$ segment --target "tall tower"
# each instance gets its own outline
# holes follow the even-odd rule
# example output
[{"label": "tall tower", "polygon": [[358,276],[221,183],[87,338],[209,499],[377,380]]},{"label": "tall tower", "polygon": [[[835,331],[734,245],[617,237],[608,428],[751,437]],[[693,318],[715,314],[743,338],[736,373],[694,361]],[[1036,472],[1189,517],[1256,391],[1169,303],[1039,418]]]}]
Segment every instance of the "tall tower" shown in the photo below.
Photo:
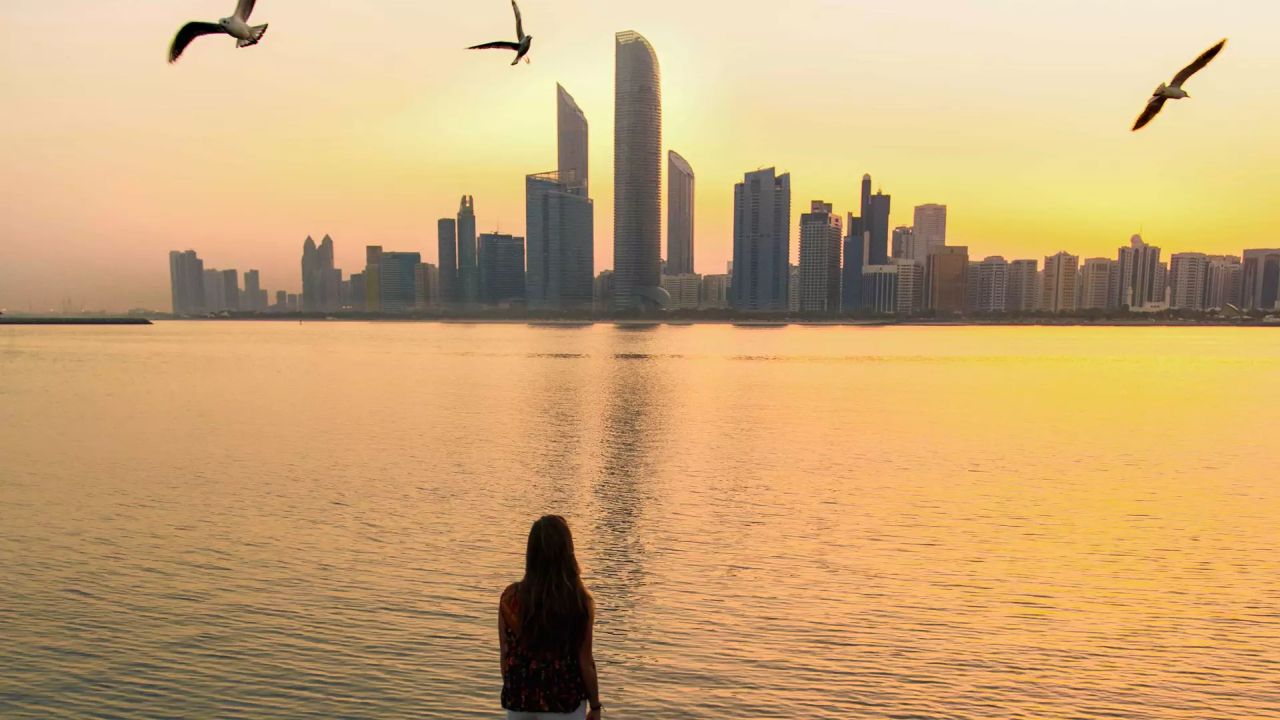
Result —
[{"label": "tall tower", "polygon": [[946,245],[947,206],[938,204],[926,204],[915,207],[914,215],[913,239],[909,257],[925,262],[929,254]]},{"label": "tall tower", "polygon": [[471,305],[479,302],[479,274],[477,248],[476,221],[474,200],[473,196],[463,196],[457,218],[457,230],[458,250],[457,255],[460,292],[460,301]]},{"label": "tall tower", "polygon": [[889,245],[891,196],[878,192],[870,196],[868,213],[864,217],[865,229],[869,236],[869,241],[867,250],[868,264],[873,265],[885,265],[889,263]]},{"label": "tall tower", "polygon": [[304,312],[314,312],[319,310],[322,279],[320,268],[320,260],[317,246],[312,237],[308,236],[305,240],[301,263],[302,283],[302,308]]},{"label": "tall tower", "polygon": [[459,287],[457,245],[457,221],[451,217],[438,220],[439,299],[441,304],[448,306],[456,303],[460,300]]},{"label": "tall tower", "polygon": [[661,100],[659,64],[652,46],[638,33],[627,31],[616,35],[615,130],[614,296],[612,305],[616,309],[655,309],[665,304],[660,275],[661,233]]},{"label": "tall tower", "polygon": [[802,214],[800,228],[800,283],[799,312],[834,314],[840,310],[841,272],[841,218],[833,212],[832,204],[814,200],[811,204],[811,213]]},{"label": "tall tower", "polygon": [[861,217],[865,222],[870,218],[872,189],[872,178],[869,174],[865,174],[862,179],[861,185],[860,202],[860,209]]},{"label": "tall tower", "polygon": [[690,164],[674,150],[669,152],[668,175],[668,216],[667,231],[668,239],[667,274],[672,275],[694,274],[694,218],[695,176]]},{"label": "tall tower", "polygon": [[734,240],[731,291],[732,307],[743,311],[786,312],[789,306],[790,264],[791,192],[790,174],[776,175],[775,169],[769,168],[745,174],[743,182],[735,185],[734,206]]},{"label": "tall tower", "polygon": [[573,97],[561,86],[557,83],[557,100],[558,170],[560,181],[572,188],[581,188],[583,197],[589,195],[589,126],[584,113],[579,107]]}]

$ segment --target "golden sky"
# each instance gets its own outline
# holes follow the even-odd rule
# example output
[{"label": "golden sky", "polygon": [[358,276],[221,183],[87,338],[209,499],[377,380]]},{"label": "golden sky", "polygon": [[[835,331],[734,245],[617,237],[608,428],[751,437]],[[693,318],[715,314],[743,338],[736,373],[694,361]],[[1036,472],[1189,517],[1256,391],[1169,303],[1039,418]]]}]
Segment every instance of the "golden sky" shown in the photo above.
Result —
[{"label": "golden sky", "polygon": [[[344,270],[359,269],[366,243],[419,252],[435,261],[435,219],[453,214],[462,193],[475,194],[480,228],[524,232],[523,175],[554,168],[555,83],[562,82],[592,122],[592,193],[597,205],[597,268],[612,263],[612,130],[613,34],[634,28],[654,44],[663,69],[664,144],[688,158],[698,176],[696,263],[701,272],[721,272],[731,253],[732,187],[745,171],[770,165],[792,173],[794,221],[813,198],[852,210],[863,172],[894,197],[894,224],[909,224],[916,203],[948,203],[951,244],[968,244],[974,256],[1039,257],[1065,249],[1086,257],[1110,255],[1137,230],[1167,251],[1239,252],[1242,247],[1280,246],[1280,4],[1269,0],[791,0],[523,0],[526,30],[535,37],[532,65],[511,68],[506,53],[465,52],[464,46],[515,35],[507,0],[260,0],[254,21],[272,25],[261,46],[237,51],[229,38],[202,38],[175,67],[164,63],[167,44],[183,21],[228,16],[235,0],[6,0],[0,9],[0,307],[168,308],[168,250],[196,248],[210,267],[262,270],[264,288],[297,290],[302,239],[331,233]],[[1127,131],[1153,88],[1223,36],[1232,42],[1217,61],[1187,86],[1193,99],[1171,104],[1150,129],[1135,135]]]}]

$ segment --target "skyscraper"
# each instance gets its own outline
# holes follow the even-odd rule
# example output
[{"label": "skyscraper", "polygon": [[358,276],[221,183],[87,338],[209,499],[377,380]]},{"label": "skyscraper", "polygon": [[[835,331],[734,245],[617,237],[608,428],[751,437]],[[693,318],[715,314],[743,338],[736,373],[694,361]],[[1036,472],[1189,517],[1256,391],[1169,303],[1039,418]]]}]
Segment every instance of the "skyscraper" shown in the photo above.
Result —
[{"label": "skyscraper", "polygon": [[1280,249],[1253,249],[1244,251],[1242,278],[1242,309],[1246,311],[1270,311],[1276,309],[1277,300],[1280,295]]},{"label": "skyscraper", "polygon": [[990,313],[1006,313],[1007,305],[1009,264],[1002,256],[991,256],[976,264],[977,278],[970,281],[976,283],[976,295],[970,309],[977,312]]},{"label": "skyscraper", "polygon": [[1169,281],[1170,291],[1170,308],[1197,311],[1203,311],[1205,307],[1209,260],[1204,253],[1176,253],[1171,256]]},{"label": "skyscraper", "polygon": [[1064,252],[1045,258],[1045,267],[1043,276],[1040,309],[1047,312],[1057,313],[1072,312],[1077,309],[1076,293],[1079,258]]},{"label": "skyscraper", "polygon": [[968,274],[968,247],[939,247],[929,256],[926,277],[926,304],[929,309],[940,314],[957,314],[965,312]]},{"label": "skyscraper", "polygon": [[834,214],[832,204],[814,200],[811,204],[811,212],[802,215],[800,229],[800,312],[833,314],[839,311],[841,298],[840,290],[841,274],[840,260],[842,233],[840,216]]},{"label": "skyscraper", "polygon": [[668,175],[668,219],[667,228],[668,238],[667,273],[671,275],[694,274],[694,220],[695,176],[691,167],[683,157],[673,150],[669,152]]},{"label": "skyscraper", "polygon": [[1014,260],[1009,267],[1006,300],[1006,311],[1012,313],[1034,312],[1038,307],[1039,295],[1039,263],[1035,260]]},{"label": "skyscraper", "polygon": [[925,258],[915,258],[913,255],[914,232],[911,227],[901,226],[894,229],[892,233],[891,246],[891,259],[918,259],[922,261]]},{"label": "skyscraper", "polygon": [[232,311],[237,311],[241,310],[240,301],[239,274],[237,270],[232,269],[221,272],[221,279],[223,286],[222,297],[224,301],[224,309]]},{"label": "skyscraper", "polygon": [[457,243],[458,237],[456,219],[450,218],[438,220],[439,302],[445,306],[453,305],[461,301],[458,271]]},{"label": "skyscraper", "polygon": [[853,216],[849,213],[843,250],[843,264],[841,280],[841,303],[844,313],[855,313],[862,309],[862,290],[863,271],[867,264],[867,248],[865,228],[862,218]]},{"label": "skyscraper", "polygon": [[1205,307],[1211,310],[1222,310],[1231,305],[1238,308],[1242,307],[1243,267],[1240,257],[1226,256],[1210,256],[1206,277]]},{"label": "skyscraper", "polygon": [[392,313],[404,313],[416,309],[418,298],[417,286],[418,268],[421,264],[420,252],[380,252],[378,267],[379,308],[381,312]]},{"label": "skyscraper", "polygon": [[169,253],[171,284],[172,310],[175,315],[197,315],[205,313],[204,274],[204,264],[193,249],[185,252],[175,251]]},{"label": "skyscraper", "polygon": [[557,84],[557,136],[558,170],[560,181],[572,188],[581,188],[583,196],[589,197],[589,127],[585,115],[573,98],[561,85]]},{"label": "skyscraper", "polygon": [[479,275],[477,251],[476,220],[474,198],[470,196],[463,196],[461,201],[456,223],[458,244],[457,254],[460,301],[469,304],[473,304],[479,301]]},{"label": "skyscraper", "polygon": [[917,314],[924,308],[925,280],[924,265],[918,261],[901,259],[892,263],[897,269],[897,277],[898,301],[896,314],[903,317]]},{"label": "skyscraper", "polygon": [[788,310],[790,267],[791,190],[789,174],[777,175],[774,167],[745,174],[743,182],[735,185],[734,206],[734,241],[731,290],[733,308],[741,311],[784,312]]},{"label": "skyscraper", "polygon": [[226,288],[222,272],[216,269],[206,268],[203,272],[203,281],[204,307],[207,312],[213,313],[222,312],[227,310]]},{"label": "skyscraper", "polygon": [[365,286],[365,308],[367,312],[377,313],[382,311],[381,268],[382,259],[384,254],[381,246],[366,246],[366,266],[363,274]]},{"label": "skyscraper", "polygon": [[870,197],[869,214],[863,216],[864,220],[864,228],[868,234],[868,246],[867,253],[868,263],[872,265],[884,265],[889,263],[889,240],[891,201],[891,196],[878,192]]},{"label": "skyscraper", "polygon": [[501,305],[520,304],[526,302],[525,238],[493,233],[481,235],[479,239],[479,259],[482,302],[491,305]]},{"label": "skyscraper", "polygon": [[869,225],[871,214],[872,178],[870,174],[864,174],[860,186],[860,197],[859,212],[864,224],[864,232],[869,230]]},{"label": "skyscraper", "polygon": [[594,259],[594,209],[592,201],[585,196],[585,189],[565,182],[557,172],[526,176],[526,231],[528,242],[527,277],[526,286],[529,307],[555,309],[590,308],[593,300]]},{"label": "skyscraper", "polygon": [[661,171],[662,119],[659,63],[650,42],[637,33],[629,31],[616,35],[615,116],[614,309],[655,309],[664,305],[665,292],[661,288]]},{"label": "skyscraper", "polygon": [[243,300],[241,304],[241,309],[246,311],[261,312],[266,309],[266,303],[267,293],[260,288],[260,272],[253,268],[244,274],[244,285]]},{"label": "skyscraper", "polygon": [[939,204],[926,204],[915,207],[914,212],[913,245],[909,257],[919,260],[927,258],[930,253],[946,244],[947,212],[947,206]]},{"label": "skyscraper", "polygon": [[1134,235],[1131,239],[1129,247],[1121,247],[1118,252],[1119,280],[1116,290],[1118,307],[1139,310],[1153,304],[1163,302],[1164,298],[1162,292],[1158,297],[1157,278],[1159,271],[1161,249],[1145,243],[1140,235]]},{"label": "skyscraper", "polygon": [[1114,300],[1117,294],[1112,285],[1114,280],[1119,275],[1116,271],[1116,262],[1107,258],[1091,258],[1084,261],[1080,279],[1077,306],[1079,310],[1106,310],[1115,307]]},{"label": "skyscraper", "polygon": [[341,282],[341,271],[335,268],[334,251],[334,243],[329,235],[325,235],[318,247],[310,236],[305,239],[302,260],[302,303],[305,312],[332,312],[341,308],[340,290]]},{"label": "skyscraper", "polygon": [[318,308],[321,282],[319,268],[318,248],[312,237],[308,235],[305,240],[301,262],[302,299],[304,311],[313,312]]},{"label": "skyscraper", "polygon": [[862,281],[863,311],[879,314],[896,314],[899,306],[899,269],[897,265],[871,265],[864,268]]}]

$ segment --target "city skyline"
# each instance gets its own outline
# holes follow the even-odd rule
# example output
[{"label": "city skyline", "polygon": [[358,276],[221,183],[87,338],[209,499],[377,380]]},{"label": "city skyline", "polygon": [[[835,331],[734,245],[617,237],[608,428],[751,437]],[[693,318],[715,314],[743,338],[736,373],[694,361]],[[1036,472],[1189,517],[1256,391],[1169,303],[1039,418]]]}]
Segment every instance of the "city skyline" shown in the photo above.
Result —
[{"label": "city skyline", "polygon": [[[1206,8],[1176,1],[1156,20],[1136,9],[1048,2],[1029,9],[985,4],[961,9],[930,1],[874,12],[819,3],[783,11],[754,4],[733,15],[663,3],[624,11],[572,2],[540,8],[540,61],[515,73],[455,58],[452,49],[423,48],[423,60],[369,85],[392,51],[362,46],[359,58],[345,45],[317,57],[303,35],[324,25],[293,0],[273,5],[272,21],[290,29],[248,54],[193,55],[178,69],[157,66],[151,47],[117,47],[95,33],[99,21],[120,11],[109,2],[68,14],[63,0],[2,10],[14,40],[6,50],[24,57],[0,81],[19,111],[0,120],[11,148],[1,174],[8,255],[0,266],[0,307],[58,307],[65,299],[100,308],[163,307],[169,299],[155,259],[174,247],[202,247],[231,265],[260,267],[266,284],[280,288],[298,260],[283,248],[316,227],[347,240],[347,252],[367,244],[412,247],[435,259],[435,222],[462,191],[481,199],[481,229],[521,233],[526,174],[555,165],[554,114],[544,108],[558,81],[570,89],[597,128],[591,139],[597,270],[612,266],[612,35],[631,26],[651,41],[665,69],[663,146],[697,160],[697,268],[723,268],[731,253],[732,184],[748,168],[773,166],[794,176],[796,199],[827,198],[839,212],[859,212],[855,168],[869,170],[895,200],[892,227],[910,224],[912,207],[936,201],[952,207],[949,235],[980,253],[1043,258],[1067,246],[1084,257],[1099,255],[1137,231],[1169,250],[1229,254],[1246,245],[1271,246],[1277,223],[1267,208],[1280,182],[1274,163],[1277,109],[1258,86],[1280,68],[1280,55],[1259,30],[1280,9],[1241,2]],[[1208,35],[1234,37],[1197,104],[1138,140],[1125,135],[1134,100]],[[861,111],[797,116],[782,110],[812,92],[817,77],[823,85],[858,85]],[[802,10],[820,13],[832,28],[853,24],[869,45],[851,65],[822,43],[795,42],[813,32]],[[783,61],[744,50],[760,27],[770,27],[782,41]],[[192,8],[174,7],[140,21],[163,39]],[[700,22],[714,15],[736,33],[707,42],[697,37]],[[191,220],[223,216],[233,206],[253,220],[232,230]],[[405,21],[353,16],[346,19],[374,36]],[[501,102],[536,108],[516,126],[491,109]],[[472,28],[486,23],[446,9],[412,9]],[[1085,38],[1057,31],[1055,23],[1090,29]],[[60,52],[70,37],[92,52]],[[969,30],[952,39],[944,26],[953,21]],[[84,259],[68,269],[58,262],[68,252]],[[108,71],[116,79],[108,92],[95,78]],[[1129,47],[1136,32],[1144,38],[1140,58]],[[966,59],[957,69],[949,59],[963,47]],[[918,39],[910,54],[899,51],[905,39]],[[355,252],[337,264],[355,267]],[[985,37],[993,47],[972,53]],[[423,74],[432,62],[446,71]]]}]

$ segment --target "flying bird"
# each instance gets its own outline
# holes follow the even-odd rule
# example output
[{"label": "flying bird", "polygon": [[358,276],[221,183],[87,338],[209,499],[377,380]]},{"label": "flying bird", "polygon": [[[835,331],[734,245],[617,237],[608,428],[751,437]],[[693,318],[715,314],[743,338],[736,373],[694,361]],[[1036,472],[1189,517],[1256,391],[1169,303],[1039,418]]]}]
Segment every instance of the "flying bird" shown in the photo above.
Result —
[{"label": "flying bird", "polygon": [[1175,76],[1171,85],[1160,84],[1153,94],[1146,107],[1134,126],[1132,131],[1138,131],[1151,122],[1161,111],[1168,100],[1175,100],[1191,97],[1181,88],[1189,79],[1205,67],[1220,53],[1228,41],[1224,39],[1204,53]]},{"label": "flying bird", "polygon": [[198,22],[189,22],[180,29],[174,39],[169,52],[169,63],[176,62],[191,42],[202,35],[221,34],[229,35],[237,39],[237,47],[241,48],[256,45],[266,32],[268,25],[250,26],[247,22],[252,14],[256,0],[238,0],[236,11],[232,16],[221,19],[218,23]]},{"label": "flying bird", "polygon": [[516,52],[516,56],[511,65],[515,66],[523,59],[527,64],[530,60],[526,57],[530,50],[533,37],[525,34],[523,30],[521,12],[515,0],[511,0],[516,20],[517,42],[498,41],[474,46],[467,48],[472,50],[487,49],[501,49],[512,50]]}]

